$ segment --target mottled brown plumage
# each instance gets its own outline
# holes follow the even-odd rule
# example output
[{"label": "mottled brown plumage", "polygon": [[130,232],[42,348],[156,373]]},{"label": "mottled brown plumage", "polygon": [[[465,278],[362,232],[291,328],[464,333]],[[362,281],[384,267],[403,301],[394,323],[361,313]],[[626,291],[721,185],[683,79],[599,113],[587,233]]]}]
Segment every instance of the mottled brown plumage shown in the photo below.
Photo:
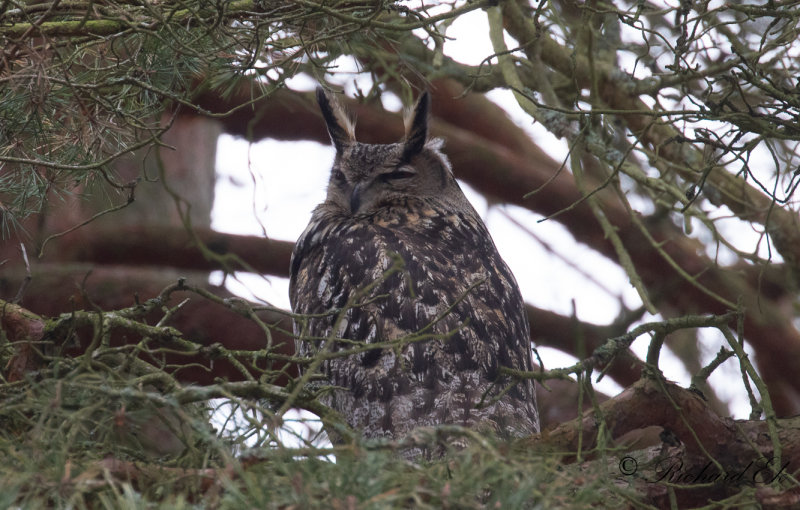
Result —
[{"label": "mottled brown plumage", "polygon": [[309,225],[298,240],[292,259],[290,293],[293,312],[300,314],[324,314],[295,324],[300,354],[312,355],[322,349],[334,352],[378,342],[400,340],[399,347],[368,350],[323,362],[321,369],[335,389],[322,399],[368,437],[400,438],[418,425],[457,424],[492,431],[505,438],[526,436],[540,429],[533,382],[523,380],[501,395],[513,381],[500,373],[500,366],[531,370],[530,335],[523,301],[513,276],[499,255],[486,228],[454,179],[447,159],[441,151],[442,140],[427,140],[428,94],[422,96],[415,107],[402,143],[382,145],[357,143],[352,126],[337,103],[320,89],[316,94],[336,152],[326,200],[315,209]]}]

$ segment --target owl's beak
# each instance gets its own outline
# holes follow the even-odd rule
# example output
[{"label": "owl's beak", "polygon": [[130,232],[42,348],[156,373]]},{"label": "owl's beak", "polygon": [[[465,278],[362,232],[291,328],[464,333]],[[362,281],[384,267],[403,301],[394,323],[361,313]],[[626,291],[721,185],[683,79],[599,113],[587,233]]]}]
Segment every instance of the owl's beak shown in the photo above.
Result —
[{"label": "owl's beak", "polygon": [[356,184],[353,188],[351,192],[350,201],[350,209],[352,214],[355,214],[358,210],[361,204],[361,193],[364,187],[365,187],[365,183],[361,182]]}]

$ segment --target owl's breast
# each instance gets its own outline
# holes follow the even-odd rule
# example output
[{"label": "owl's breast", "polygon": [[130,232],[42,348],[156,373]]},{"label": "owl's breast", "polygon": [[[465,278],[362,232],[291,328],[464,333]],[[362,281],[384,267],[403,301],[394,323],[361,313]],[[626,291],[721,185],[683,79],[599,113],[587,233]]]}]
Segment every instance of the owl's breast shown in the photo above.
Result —
[{"label": "owl's breast", "polygon": [[397,203],[380,209],[370,216],[364,218],[379,227],[388,228],[397,228],[401,227],[414,230],[419,229],[424,229],[433,227],[441,217],[442,213],[433,207],[422,202],[418,203],[417,207],[411,208],[408,200],[404,200]]}]

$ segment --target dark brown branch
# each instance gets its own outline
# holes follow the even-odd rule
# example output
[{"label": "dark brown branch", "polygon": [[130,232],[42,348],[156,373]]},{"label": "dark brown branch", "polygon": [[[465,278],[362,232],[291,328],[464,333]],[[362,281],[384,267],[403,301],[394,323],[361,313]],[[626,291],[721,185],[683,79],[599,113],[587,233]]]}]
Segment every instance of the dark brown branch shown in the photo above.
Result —
[{"label": "dark brown branch", "polygon": [[[88,280],[88,291],[93,301],[104,309],[131,305],[127,297],[136,293],[144,299],[156,293],[169,282],[169,273],[161,276],[148,270],[168,266],[184,271],[220,269],[219,264],[203,258],[198,249],[188,244],[189,239],[183,227],[121,227],[101,231],[93,230],[81,236],[81,229],[54,243],[48,258],[52,263],[83,263],[100,264]],[[613,326],[598,326],[529,305],[526,312],[532,324],[532,341],[537,345],[555,348],[577,357],[583,352],[591,352],[611,337],[624,333]],[[253,269],[265,274],[287,278],[293,243],[269,240],[256,236],[240,236],[198,229],[197,234],[219,254],[234,253]],[[72,300],[79,308],[86,307],[76,283],[82,276],[69,277],[69,271],[40,264],[36,267],[38,276],[28,293],[26,304],[40,313],[54,315],[70,311],[64,307]],[[219,342],[227,348],[259,350],[263,344],[263,335],[244,321],[235,337],[227,337],[216,321],[208,322],[207,315],[218,307],[200,301],[189,304],[175,319],[191,329],[186,334]],[[624,387],[632,383],[640,377],[643,362],[628,352],[613,362],[607,374]],[[100,282],[116,285],[114,295],[109,295],[99,290],[106,287]],[[13,286],[17,279],[10,278],[0,283],[0,289]],[[216,287],[213,292],[227,298],[231,295]],[[210,331],[202,331],[199,324],[206,324]],[[273,317],[271,321],[285,321],[285,317]],[[291,330],[288,320],[282,327]]]},{"label": "dark brown branch", "polygon": [[[108,457],[88,467],[87,471],[81,473],[80,475],[83,480],[87,479],[89,473],[96,473],[96,478],[103,483],[109,483],[108,476],[130,483],[135,487],[146,486],[156,480],[169,479],[173,477],[180,480],[181,485],[194,487],[194,491],[204,494],[211,490],[217,492],[222,490],[223,480],[231,480],[236,474],[233,467],[195,469],[166,467],[159,464],[149,464],[127,461]],[[67,476],[62,483],[71,481]]]},{"label": "dark brown branch", "polygon": [[149,224],[144,226],[124,225],[77,230],[54,243],[46,253],[45,261],[77,261],[108,265],[162,266],[201,271],[222,269],[235,270],[251,270],[258,273],[288,276],[289,263],[294,244],[290,242],[266,239],[262,237],[220,233],[207,228],[194,227],[193,232],[212,252],[221,255],[235,255],[244,265],[231,258],[227,258],[227,268],[218,261],[205,259],[183,226],[160,226]]},{"label": "dark brown branch", "polygon": [[[34,267],[35,274],[24,300],[25,307],[47,317],[56,317],[61,314],[83,309],[93,310],[95,306],[107,311],[129,307],[159,295],[164,287],[175,282],[182,276],[194,285],[207,288],[222,300],[235,297],[224,288],[212,286],[207,283],[207,275],[158,269],[137,268],[110,265],[97,267],[61,264],[55,265],[40,264]],[[267,345],[268,339],[259,325],[223,305],[184,291],[173,292],[168,306],[174,306],[189,297],[188,302],[172,316],[166,325],[176,329],[187,339],[206,347],[206,351],[188,355],[175,353],[166,355],[153,362],[167,364],[172,375],[180,382],[204,385],[213,384],[218,378],[233,381],[244,380],[244,374],[231,362],[216,355],[215,343],[231,351],[259,351]],[[280,331],[291,331],[291,322],[284,314],[262,311],[256,315],[267,325],[277,325],[271,331],[274,353],[282,357],[294,355],[294,338]],[[92,339],[92,330],[76,329],[65,354],[76,356],[82,355]],[[297,374],[297,367],[283,362],[273,362],[271,366],[260,364],[258,369],[268,369],[275,372],[286,371],[273,382],[281,386]],[[142,336],[119,330],[111,336],[111,346],[136,344]],[[16,311],[19,307],[8,314],[10,326],[36,324],[20,321],[27,316]],[[0,295],[8,288],[16,288],[18,280],[6,276],[0,279]],[[147,324],[156,324],[165,313],[159,309],[146,316]],[[37,367],[27,365],[20,369],[21,373]],[[48,340],[54,342],[68,340],[63,338]],[[3,329],[11,336],[4,320]]]},{"label": "dark brown branch", "polygon": [[[602,345],[610,338],[624,334],[624,330],[620,331],[614,325],[608,326],[599,326],[532,306],[526,305],[527,314],[531,324],[532,338],[536,346],[551,347],[557,349],[577,357],[581,356],[579,351],[589,354]],[[644,363],[631,352],[627,351],[615,359],[607,373],[622,386],[627,386],[640,379]],[[557,367],[545,367],[551,369]]]},{"label": "dark brown branch", "polygon": [[[644,482],[642,490],[652,498],[652,503],[661,506],[666,500],[667,482],[678,484],[675,490],[682,507],[704,503],[711,499],[724,497],[729,490],[737,490],[740,485],[754,485],[769,486],[762,496],[777,498],[787,486],[800,461],[800,418],[778,420],[778,436],[782,448],[779,466],[766,422],[737,420],[719,417],[708,406],[702,396],[666,381],[647,378],[641,380],[620,394],[600,405],[600,415],[590,411],[581,419],[571,421],[530,440],[538,448],[549,448],[555,451],[578,452],[579,443],[583,445],[584,457],[596,447],[601,423],[605,424],[604,430],[624,448],[639,449],[654,445],[645,432],[654,426],[662,430],[653,454],[648,456],[656,465],[656,471],[646,471],[643,463],[639,462],[640,472],[624,472],[634,465],[611,467],[620,471],[613,474],[629,477],[631,482]],[[702,487],[703,479],[691,478],[702,473],[712,484]],[[635,462],[624,450],[616,457]],[[766,482],[782,476],[783,484]],[[631,443],[634,437],[650,443]],[[788,464],[788,468],[781,473],[781,467]]]},{"label": "dark brown branch", "polygon": [[41,339],[44,332],[44,321],[36,315],[18,305],[0,300],[0,326],[9,342],[13,345],[14,353],[3,370],[7,382],[14,382],[22,380],[26,372],[38,369],[38,359],[33,345]]}]

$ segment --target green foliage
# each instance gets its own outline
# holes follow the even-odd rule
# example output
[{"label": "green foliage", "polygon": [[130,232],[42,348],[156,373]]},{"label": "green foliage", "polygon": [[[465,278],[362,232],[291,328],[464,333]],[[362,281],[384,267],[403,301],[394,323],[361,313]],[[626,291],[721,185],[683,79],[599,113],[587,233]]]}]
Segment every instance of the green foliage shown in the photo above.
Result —
[{"label": "green foliage", "polygon": [[[237,300],[224,300],[180,282],[165,289],[160,296],[130,308],[100,312],[75,311],[47,321],[1,302],[17,325],[8,331],[41,331],[42,337],[34,342],[37,353],[26,360],[39,368],[26,370],[23,380],[9,381],[10,369],[24,355],[26,342],[2,337],[0,347],[0,455],[0,497],[19,508],[295,508],[595,508],[637,503],[640,480],[630,476],[621,479],[615,453],[607,447],[581,453],[586,462],[565,461],[565,452],[551,451],[529,438],[507,443],[477,431],[449,425],[417,429],[400,440],[365,440],[355,436],[331,447],[320,434],[321,423],[336,427],[338,418],[303,389],[303,379],[296,379],[285,388],[273,385],[280,373],[260,361],[286,361],[268,345],[261,351],[232,351],[218,344],[200,346],[166,324],[179,307],[169,309],[164,306],[172,292],[189,290],[259,321],[247,303]],[[572,367],[543,373],[519,373],[520,377],[563,378],[568,374],[585,373],[588,367],[627,348],[635,338],[654,331],[654,350],[660,350],[664,335],[682,328],[725,327],[731,317],[685,317],[644,325],[594,351],[594,355]],[[237,363],[243,374],[261,373],[258,380],[222,381],[203,387],[180,384],[175,374],[194,363],[166,362],[165,355],[216,360],[225,358]],[[322,418],[292,420],[287,407],[304,407]],[[64,347],[90,339],[89,347],[76,356],[65,356]],[[413,447],[432,453],[411,463],[403,454]],[[161,309],[156,327],[147,324],[146,316]],[[271,335],[279,332],[277,325],[264,326]],[[764,386],[753,371],[752,376],[760,391]],[[122,336],[127,341],[120,346],[112,341]],[[742,492],[737,496],[741,502],[752,496]],[[648,359],[654,367],[659,363],[655,355]]]},{"label": "green foliage", "polygon": [[210,59],[203,53],[227,44],[214,33],[198,33],[163,28],[157,31],[120,34],[108,41],[91,40],[58,46],[36,63],[29,54],[27,65],[5,70],[5,86],[0,89],[0,163],[3,167],[0,190],[4,205],[4,218],[7,222],[39,211],[50,193],[78,191],[88,183],[99,180],[114,188],[123,188],[127,183],[118,182],[111,167],[115,159],[137,148],[153,143],[169,124],[169,117],[160,117],[163,112],[197,86],[193,83],[202,73],[215,73],[221,62],[217,59]]},{"label": "green foliage", "polygon": [[[270,385],[279,374],[262,368],[260,381],[225,382],[203,387],[183,385],[174,378],[184,363],[165,363],[164,355],[235,359],[245,374],[258,370],[258,361],[275,356],[270,347],[261,352],[234,352],[217,345],[204,347],[183,338],[180,332],[166,325],[175,310],[162,307],[173,291],[191,289],[181,283],[166,288],[161,296],[131,308],[101,312],[77,311],[46,321],[30,313],[14,315],[21,325],[42,322],[42,336],[27,363],[38,363],[38,369],[25,371],[24,379],[10,382],[5,368],[0,379],[0,485],[1,496],[21,508],[111,508],[240,507],[281,508],[294,505],[305,508],[485,508],[587,508],[619,496],[604,467],[581,468],[582,486],[574,487],[575,468],[561,465],[560,456],[532,448],[529,443],[508,444],[454,425],[420,430],[400,441],[351,439],[333,448],[319,438],[320,419],[295,421],[278,411],[291,404],[311,410],[330,425],[337,419],[305,392]],[[24,355],[24,342],[9,343],[4,336],[0,362],[7,368]],[[436,452],[428,461],[413,463],[401,454],[413,446]],[[204,297],[233,306],[257,321],[245,303],[225,301],[193,288]],[[65,356],[64,347],[90,340],[89,347],[78,356]],[[455,436],[469,447],[441,455]],[[157,326],[147,325],[148,312],[163,310]],[[127,337],[127,343],[117,346],[112,339]]]},{"label": "green foliage", "polygon": [[[246,493],[229,492],[222,501],[233,509],[248,502],[258,507],[273,508],[295,505],[302,508],[361,508],[365,509],[406,508],[560,508],[559,498],[567,491],[572,473],[561,471],[556,467],[555,459],[520,449],[508,449],[502,452],[485,445],[472,445],[466,449],[452,452],[446,459],[422,464],[412,464],[397,457],[390,451],[367,441],[337,455],[335,463],[323,458],[283,459],[279,462],[262,464],[244,474],[243,481],[247,487]],[[593,473],[594,480],[581,487],[576,487],[569,503],[569,508],[588,508],[610,498],[608,482],[601,473]]]},{"label": "green foliage", "polygon": [[[333,8],[307,1],[273,6],[250,0],[197,0],[133,3],[123,0],[111,0],[97,4],[89,1],[24,4],[5,2],[0,9],[0,135],[0,205],[4,227],[39,211],[51,193],[82,192],[84,184],[98,179],[111,188],[122,188],[131,183],[118,182],[112,169],[115,159],[136,149],[155,145],[178,108],[200,109],[191,102],[197,93],[212,88],[230,92],[243,76],[258,78],[252,82],[254,99],[272,91],[308,63],[307,55],[313,55],[314,66],[322,66],[353,46],[373,45],[380,32],[391,34],[428,25],[416,15],[394,17],[391,24],[375,18],[394,9],[411,14],[389,2]],[[481,7],[483,1],[459,10],[465,12]],[[366,22],[375,26],[373,30],[363,30]]]},{"label": "green foliage", "polygon": [[[559,456],[544,454],[521,445],[508,445],[481,438],[439,460],[415,464],[401,458],[391,443],[368,440],[332,449],[289,446],[277,441],[235,457],[236,450],[221,431],[208,434],[207,415],[201,412],[189,416],[184,408],[180,418],[195,429],[182,438],[199,440],[183,454],[154,456],[150,451],[130,448],[120,440],[120,428],[128,427],[128,409],[149,410],[164,409],[158,394],[139,391],[132,380],[111,381],[87,375],[25,382],[28,388],[10,399],[5,397],[0,414],[0,456],[0,501],[23,508],[183,508],[366,508],[588,508],[623,499],[606,472],[581,471],[581,483],[576,485],[577,468],[559,466]],[[113,468],[110,459],[135,461],[135,476]],[[203,483],[205,476],[217,490],[210,490]],[[440,436],[432,432],[425,440],[436,441]]]}]

